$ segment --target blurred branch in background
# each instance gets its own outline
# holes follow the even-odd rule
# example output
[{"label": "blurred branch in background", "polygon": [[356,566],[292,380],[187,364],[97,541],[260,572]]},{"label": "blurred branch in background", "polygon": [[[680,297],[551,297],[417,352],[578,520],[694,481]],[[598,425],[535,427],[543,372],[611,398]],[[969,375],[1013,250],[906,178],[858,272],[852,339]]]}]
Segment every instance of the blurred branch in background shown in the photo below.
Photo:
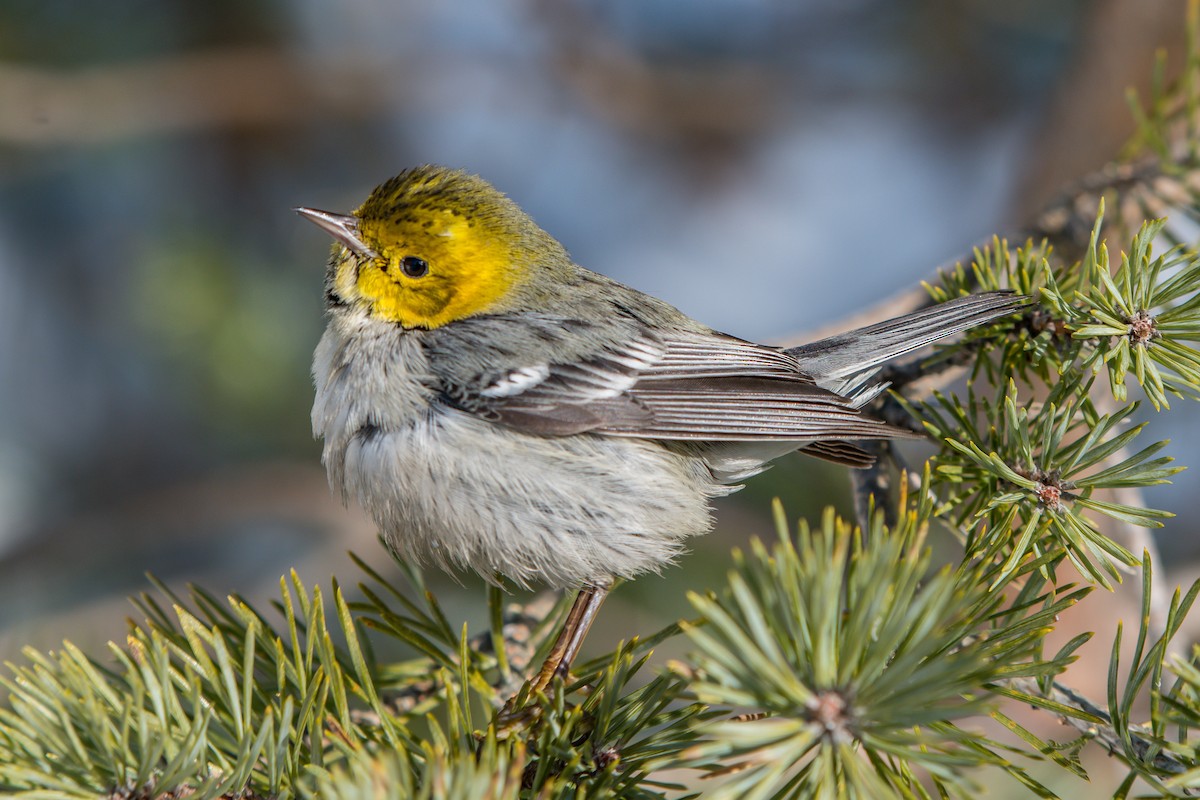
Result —
[{"label": "blurred branch in background", "polygon": [[1042,116],[1039,130],[1022,168],[1022,179],[1012,203],[1015,220],[1029,220],[1061,194],[1063,186],[1076,182],[1080,176],[1099,170],[1111,160],[1133,133],[1134,125],[1126,99],[1115,87],[1129,88],[1145,98],[1154,79],[1150,64],[1155,53],[1165,54],[1165,76],[1181,75],[1186,49],[1186,27],[1180,23],[1183,4],[1173,0],[1152,0],[1136,3],[1106,0],[1091,3],[1076,57],[1046,104],[1055,111]]},{"label": "blurred branch in background", "polygon": [[381,74],[380,64],[342,62],[322,68],[306,68],[307,60],[284,48],[244,47],[178,55],[127,64],[76,69],[42,68],[0,63],[0,95],[6,98],[6,112],[0,115],[0,145],[38,147],[98,145],[167,134],[188,134],[228,127],[275,126],[338,116],[363,117],[379,113],[396,100],[375,88]]},{"label": "blurred branch in background", "polygon": [[677,153],[689,159],[693,168],[702,171],[726,160],[752,144],[753,139],[779,124],[787,104],[782,97],[788,90],[788,81],[782,66],[725,54],[693,53],[691,58],[653,60],[617,36],[597,14],[597,9],[582,3],[529,0],[531,15],[548,39],[551,73],[601,124],[618,126],[628,135],[674,143]]}]

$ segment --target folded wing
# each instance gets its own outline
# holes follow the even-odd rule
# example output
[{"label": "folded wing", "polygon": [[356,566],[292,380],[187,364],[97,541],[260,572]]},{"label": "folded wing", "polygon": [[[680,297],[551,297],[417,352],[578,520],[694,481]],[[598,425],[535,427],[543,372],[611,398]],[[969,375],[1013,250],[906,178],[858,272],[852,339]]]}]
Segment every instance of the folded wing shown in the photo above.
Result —
[{"label": "folded wing", "polygon": [[510,427],[544,435],[566,435],[583,432],[667,440],[746,441],[837,440],[912,436],[908,432],[860,414],[854,400],[820,388],[785,351],[714,333],[658,339],[648,335],[569,364],[529,365],[482,379],[474,391],[458,391],[456,406]]}]

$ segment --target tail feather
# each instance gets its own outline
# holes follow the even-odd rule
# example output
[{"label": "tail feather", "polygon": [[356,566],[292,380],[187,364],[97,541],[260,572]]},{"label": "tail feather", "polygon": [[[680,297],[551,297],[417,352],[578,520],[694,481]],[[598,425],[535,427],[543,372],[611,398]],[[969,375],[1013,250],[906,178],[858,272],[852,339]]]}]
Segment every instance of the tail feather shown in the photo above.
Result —
[{"label": "tail feather", "polygon": [[853,394],[868,382],[872,374],[888,361],[941,339],[1011,314],[1030,303],[1029,298],[1004,291],[981,293],[955,299],[902,316],[791,349],[786,352],[799,362],[803,371],[813,376],[821,387],[843,394]]}]

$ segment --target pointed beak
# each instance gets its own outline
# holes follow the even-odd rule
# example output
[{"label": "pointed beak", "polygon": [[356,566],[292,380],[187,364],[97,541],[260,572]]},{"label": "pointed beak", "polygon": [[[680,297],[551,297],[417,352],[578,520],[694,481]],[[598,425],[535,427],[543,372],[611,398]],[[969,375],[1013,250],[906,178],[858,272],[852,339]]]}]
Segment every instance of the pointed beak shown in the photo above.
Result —
[{"label": "pointed beak", "polygon": [[370,258],[378,257],[376,253],[362,241],[358,233],[358,221],[356,217],[349,215],[343,215],[307,207],[297,207],[293,210],[308,219],[349,249],[363,257]]}]

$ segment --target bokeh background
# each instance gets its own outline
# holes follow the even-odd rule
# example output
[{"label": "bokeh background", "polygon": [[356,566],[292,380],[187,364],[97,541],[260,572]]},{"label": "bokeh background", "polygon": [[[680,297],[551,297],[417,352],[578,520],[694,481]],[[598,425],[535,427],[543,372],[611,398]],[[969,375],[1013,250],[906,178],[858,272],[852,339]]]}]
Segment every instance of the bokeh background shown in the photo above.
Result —
[{"label": "bokeh background", "polygon": [[[370,523],[329,496],[309,426],[309,357],[323,327],[320,289],[328,238],[289,211],[296,204],[350,211],[379,182],[411,164],[434,162],[469,168],[508,192],[585,265],[671,301],[688,313],[735,335],[769,341],[823,326],[916,283],[984,237],[1018,227],[1069,182],[1110,159],[1132,127],[1123,92],[1149,82],[1155,47],[1182,53],[1184,2],[924,0],[461,0],[441,4],[379,0],[107,0],[6,0],[0,7],[0,657],[70,639],[93,651],[123,631],[128,595],[148,588],[143,573],[263,601],[292,566],[310,583],[357,579],[346,549],[387,565]],[[796,457],[721,505],[719,534],[699,540],[681,568],[622,587],[593,637],[602,647],[687,613],[683,590],[717,584],[732,544],[769,531],[768,499],[781,495],[794,516],[846,498],[845,474]],[[453,612],[476,619],[483,602],[477,583],[437,579]],[[1185,474],[1157,504],[1186,512],[1197,485]],[[1175,414],[1176,441],[1196,443],[1197,421]],[[1177,542],[1191,531],[1181,522],[1163,536]]]}]

